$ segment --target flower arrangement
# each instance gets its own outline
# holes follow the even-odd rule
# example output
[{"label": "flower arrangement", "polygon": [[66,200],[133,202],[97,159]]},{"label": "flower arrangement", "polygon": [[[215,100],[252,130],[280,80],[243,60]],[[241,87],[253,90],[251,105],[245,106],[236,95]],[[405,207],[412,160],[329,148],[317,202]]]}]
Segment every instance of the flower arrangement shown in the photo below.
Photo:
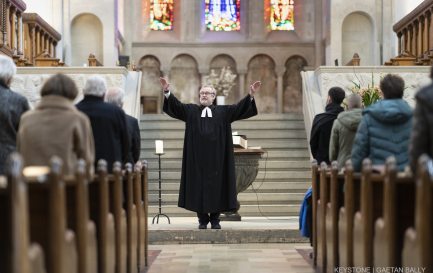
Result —
[{"label": "flower arrangement", "polygon": [[230,66],[224,66],[226,67],[222,67],[221,71],[218,75],[214,69],[211,69],[211,71],[209,75],[205,77],[204,81],[206,82],[204,83],[214,87],[216,91],[216,95],[219,96],[227,96],[229,93],[232,87],[236,84],[235,80],[237,76],[232,72]]},{"label": "flower arrangement", "polygon": [[382,93],[379,87],[380,86],[375,85],[374,83],[373,74],[372,77],[371,84],[368,84],[367,87],[362,87],[360,82],[356,83],[357,82],[353,81],[352,82],[354,86],[350,88],[352,92],[361,96],[363,107],[367,107],[374,103],[383,98]]}]

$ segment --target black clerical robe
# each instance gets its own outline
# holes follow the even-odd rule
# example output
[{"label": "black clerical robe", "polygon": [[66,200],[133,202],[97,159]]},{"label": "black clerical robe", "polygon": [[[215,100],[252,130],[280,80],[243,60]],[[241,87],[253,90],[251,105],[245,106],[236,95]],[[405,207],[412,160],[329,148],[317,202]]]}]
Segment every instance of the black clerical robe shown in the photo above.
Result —
[{"label": "black clerical robe", "polygon": [[248,95],[236,105],[210,106],[212,117],[201,117],[203,106],[192,104],[182,104],[172,93],[164,101],[163,111],[170,116],[186,123],[183,154],[181,182],[180,184],[178,206],[192,211],[204,213],[230,211],[235,209],[237,205],[236,198],[236,185],[231,123],[234,121],[248,118],[258,114],[254,99]]}]

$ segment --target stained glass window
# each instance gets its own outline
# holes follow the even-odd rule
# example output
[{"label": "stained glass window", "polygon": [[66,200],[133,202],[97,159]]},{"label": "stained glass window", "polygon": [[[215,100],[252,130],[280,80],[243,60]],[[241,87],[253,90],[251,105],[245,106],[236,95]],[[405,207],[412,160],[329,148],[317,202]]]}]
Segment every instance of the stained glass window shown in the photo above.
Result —
[{"label": "stained glass window", "polygon": [[240,0],[205,0],[205,22],[207,30],[216,31],[236,31],[240,30]]},{"label": "stained glass window", "polygon": [[294,0],[271,0],[271,5],[270,24],[271,30],[294,30]]},{"label": "stained glass window", "polygon": [[173,26],[173,0],[151,0],[150,13],[150,26],[151,30],[172,30]]}]

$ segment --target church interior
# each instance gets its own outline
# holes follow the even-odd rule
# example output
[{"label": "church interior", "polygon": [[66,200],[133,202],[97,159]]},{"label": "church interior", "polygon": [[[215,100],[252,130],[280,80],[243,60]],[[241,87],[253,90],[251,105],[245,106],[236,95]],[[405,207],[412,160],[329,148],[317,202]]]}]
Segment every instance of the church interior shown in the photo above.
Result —
[{"label": "church interior", "polygon": [[[58,161],[51,160],[49,166],[35,170],[23,166],[22,158],[15,153],[10,156],[5,174],[0,174],[0,253],[0,273],[91,273],[272,272],[433,272],[433,164],[422,156],[415,172],[399,170],[393,160],[387,160],[380,172],[367,162],[359,173],[349,165],[341,171],[335,163],[316,162],[310,145],[316,116],[326,111],[331,87],[342,87],[346,95],[359,94],[366,109],[365,93],[380,92],[381,83],[387,74],[397,75],[404,80],[403,100],[414,110],[417,105],[417,91],[431,84],[433,57],[433,0],[53,0],[0,0],[0,55],[11,57],[17,68],[9,88],[26,98],[33,111],[42,101],[41,89],[49,78],[60,72],[75,81],[78,91],[74,104],[83,99],[87,80],[97,75],[104,79],[108,88],[118,87],[124,90],[123,111],[138,120],[140,137],[139,160],[133,165],[97,165],[93,177],[85,174],[84,167],[79,164],[73,177],[63,176]],[[243,142],[234,148],[237,209],[221,214],[221,230],[198,230],[196,213],[177,206],[183,168],[185,124],[164,113],[165,95],[162,91],[160,77],[170,82],[170,91],[184,104],[200,104],[200,87],[213,85],[216,105],[234,105],[247,96],[254,81],[261,81],[260,91],[253,96],[259,114],[249,119],[233,122],[230,128]],[[301,231],[304,205],[309,207],[308,236]],[[428,135],[429,143],[432,148],[433,136]]]}]

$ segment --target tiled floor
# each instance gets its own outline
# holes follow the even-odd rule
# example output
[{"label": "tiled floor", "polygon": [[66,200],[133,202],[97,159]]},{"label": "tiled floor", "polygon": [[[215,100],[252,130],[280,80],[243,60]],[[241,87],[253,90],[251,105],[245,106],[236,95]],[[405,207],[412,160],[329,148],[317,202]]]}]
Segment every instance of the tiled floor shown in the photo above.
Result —
[{"label": "tiled floor", "polygon": [[312,248],[307,244],[286,244],[205,244],[183,245],[150,245],[148,250],[161,251],[156,259],[148,269],[147,273],[254,273],[307,273],[315,271],[301,255],[298,250],[305,253]]}]

